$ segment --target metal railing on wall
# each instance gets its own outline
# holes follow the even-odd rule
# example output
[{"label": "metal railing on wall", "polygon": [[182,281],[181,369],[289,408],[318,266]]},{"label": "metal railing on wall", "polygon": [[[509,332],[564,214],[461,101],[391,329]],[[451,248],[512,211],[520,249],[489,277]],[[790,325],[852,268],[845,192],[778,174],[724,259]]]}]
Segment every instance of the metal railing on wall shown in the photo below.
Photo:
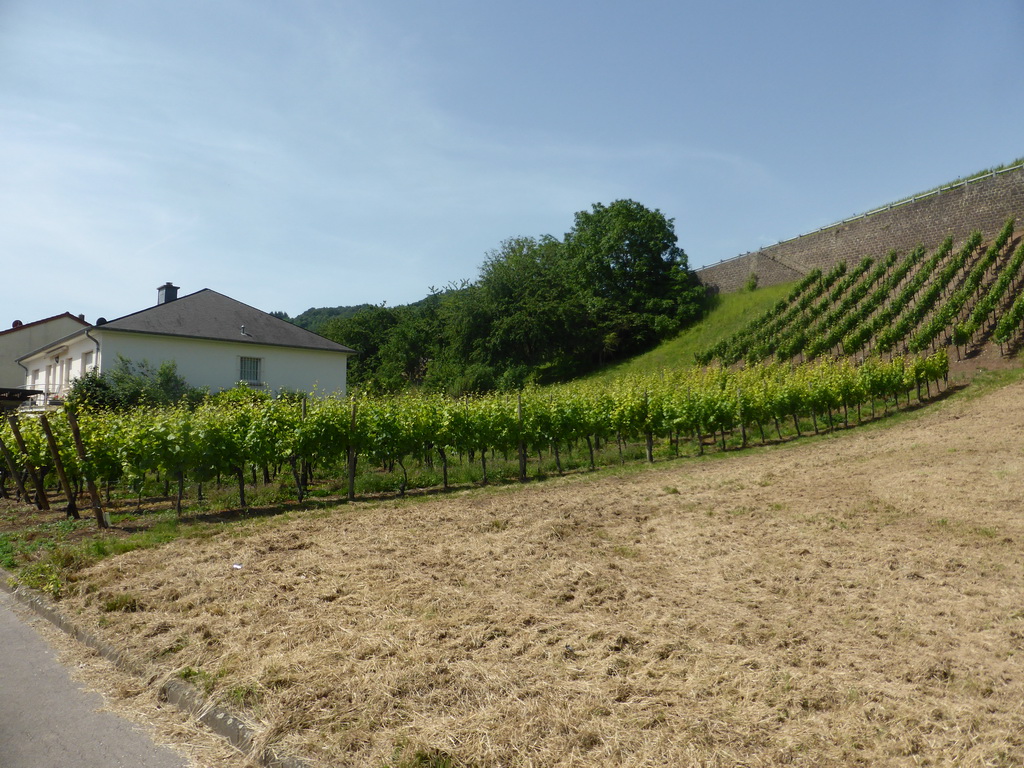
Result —
[{"label": "metal railing on wall", "polygon": [[700,267],[696,271],[717,266],[749,257],[753,254],[816,234],[910,204],[950,191],[976,183],[988,180],[1003,174],[1024,169],[1024,162],[1013,166],[996,170],[977,176],[972,177],[908,198],[885,205],[868,211],[777,242],[742,254]]}]

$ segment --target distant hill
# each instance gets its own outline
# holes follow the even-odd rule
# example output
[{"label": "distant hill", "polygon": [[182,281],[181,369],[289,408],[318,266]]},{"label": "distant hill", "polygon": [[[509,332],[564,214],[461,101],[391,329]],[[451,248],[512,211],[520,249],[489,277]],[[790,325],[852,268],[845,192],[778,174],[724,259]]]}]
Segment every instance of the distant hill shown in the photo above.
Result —
[{"label": "distant hill", "polygon": [[324,325],[330,320],[337,317],[348,318],[363,310],[371,308],[370,303],[352,306],[322,307],[318,308],[312,307],[292,318],[285,312],[277,311],[270,313],[274,316],[316,333],[320,333]]},{"label": "distant hill", "polygon": [[[292,323],[315,333],[321,333],[328,321],[337,318],[347,319],[364,310],[373,309],[376,305],[366,304],[350,306],[324,307],[311,307],[293,318],[285,312],[277,311],[269,313],[274,316]],[[451,289],[443,291],[435,292],[431,295],[407,305],[396,305],[396,309],[400,307],[421,307],[436,297],[448,293]]]}]

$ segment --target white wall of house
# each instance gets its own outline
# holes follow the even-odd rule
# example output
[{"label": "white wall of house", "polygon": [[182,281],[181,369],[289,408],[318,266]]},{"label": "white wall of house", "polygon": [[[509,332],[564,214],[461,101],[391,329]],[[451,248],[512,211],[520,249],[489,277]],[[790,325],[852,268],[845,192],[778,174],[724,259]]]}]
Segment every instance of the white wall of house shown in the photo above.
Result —
[{"label": "white wall of house", "polygon": [[68,316],[60,316],[43,322],[26,324],[0,333],[0,387],[17,388],[26,384],[26,371],[14,361],[19,358],[56,340],[82,329],[84,324]]},{"label": "white wall of house", "polygon": [[116,365],[118,356],[137,362],[145,360],[155,368],[166,361],[174,360],[179,374],[192,386],[207,387],[213,392],[234,387],[246,373],[258,376],[252,383],[260,383],[272,392],[282,388],[303,392],[315,391],[322,395],[346,392],[347,354],[327,351],[258,345],[250,343],[236,343],[166,336],[111,332],[95,329],[91,334],[100,340],[100,370],[110,370]]},{"label": "white wall of house", "polygon": [[50,348],[45,352],[22,361],[27,370],[27,374],[19,367],[23,375],[22,381],[18,384],[45,392],[49,396],[63,396],[71,386],[71,382],[98,364],[95,341],[83,335],[71,340],[66,344]]},{"label": "white wall of house", "polygon": [[17,383],[60,397],[66,395],[73,381],[95,366],[101,371],[113,370],[120,357],[139,363],[145,361],[155,369],[167,361],[174,361],[179,374],[192,386],[209,388],[211,392],[232,388],[247,377],[251,385],[274,391],[282,388],[302,392],[316,391],[317,395],[345,394],[348,354],[326,351],[131,333],[106,332],[94,327],[89,336],[81,335],[60,346],[22,361],[29,372]]}]

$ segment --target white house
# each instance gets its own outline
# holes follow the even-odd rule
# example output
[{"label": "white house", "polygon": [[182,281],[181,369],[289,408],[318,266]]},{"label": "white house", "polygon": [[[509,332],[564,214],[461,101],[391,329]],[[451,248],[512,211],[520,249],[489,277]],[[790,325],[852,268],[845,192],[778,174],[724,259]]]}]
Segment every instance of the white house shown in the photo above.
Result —
[{"label": "white house", "polygon": [[103,320],[47,344],[17,359],[26,372],[22,382],[27,388],[43,391],[49,397],[63,397],[69,391],[72,381],[93,368],[101,372],[114,368],[120,358],[149,364],[155,368],[168,361],[174,361],[178,372],[191,386],[208,388],[212,393],[244,382],[253,387],[328,394],[346,392],[347,358],[354,350],[209,289],[178,297],[178,288],[168,283],[158,289],[158,303],[153,307],[109,321]]},{"label": "white house", "polygon": [[53,341],[83,329],[89,325],[81,316],[75,316],[67,312],[63,314],[28,323],[14,321],[11,328],[0,331],[0,388],[23,388],[26,378],[26,371],[15,362],[21,357]]},{"label": "white house", "polygon": [[18,358],[48,343],[88,326],[83,317],[66,313],[28,323],[15,320],[10,328],[0,332],[0,411],[16,408],[32,395],[31,391],[25,389],[26,372],[17,362]]}]

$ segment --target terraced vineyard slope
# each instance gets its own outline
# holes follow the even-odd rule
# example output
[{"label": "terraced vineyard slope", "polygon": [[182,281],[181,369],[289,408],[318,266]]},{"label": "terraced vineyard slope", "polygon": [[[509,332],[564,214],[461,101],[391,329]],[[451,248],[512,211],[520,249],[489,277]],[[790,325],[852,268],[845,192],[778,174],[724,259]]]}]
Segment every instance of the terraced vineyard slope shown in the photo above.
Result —
[{"label": "terraced vineyard slope", "polygon": [[1019,348],[1024,310],[1024,294],[1021,290],[1024,264],[1024,242],[1014,235],[1014,218],[1010,218],[996,238],[985,247],[977,230],[960,239],[950,236],[931,253],[920,247],[906,253],[891,252],[876,261],[868,256],[851,269],[844,261],[825,274],[815,269],[769,310],[727,338],[695,355],[698,364],[751,364],[771,359],[800,362],[824,357],[864,359],[873,354],[892,356],[927,353],[952,346],[958,360],[975,354],[986,344],[996,341],[1002,354],[1011,354]]}]

